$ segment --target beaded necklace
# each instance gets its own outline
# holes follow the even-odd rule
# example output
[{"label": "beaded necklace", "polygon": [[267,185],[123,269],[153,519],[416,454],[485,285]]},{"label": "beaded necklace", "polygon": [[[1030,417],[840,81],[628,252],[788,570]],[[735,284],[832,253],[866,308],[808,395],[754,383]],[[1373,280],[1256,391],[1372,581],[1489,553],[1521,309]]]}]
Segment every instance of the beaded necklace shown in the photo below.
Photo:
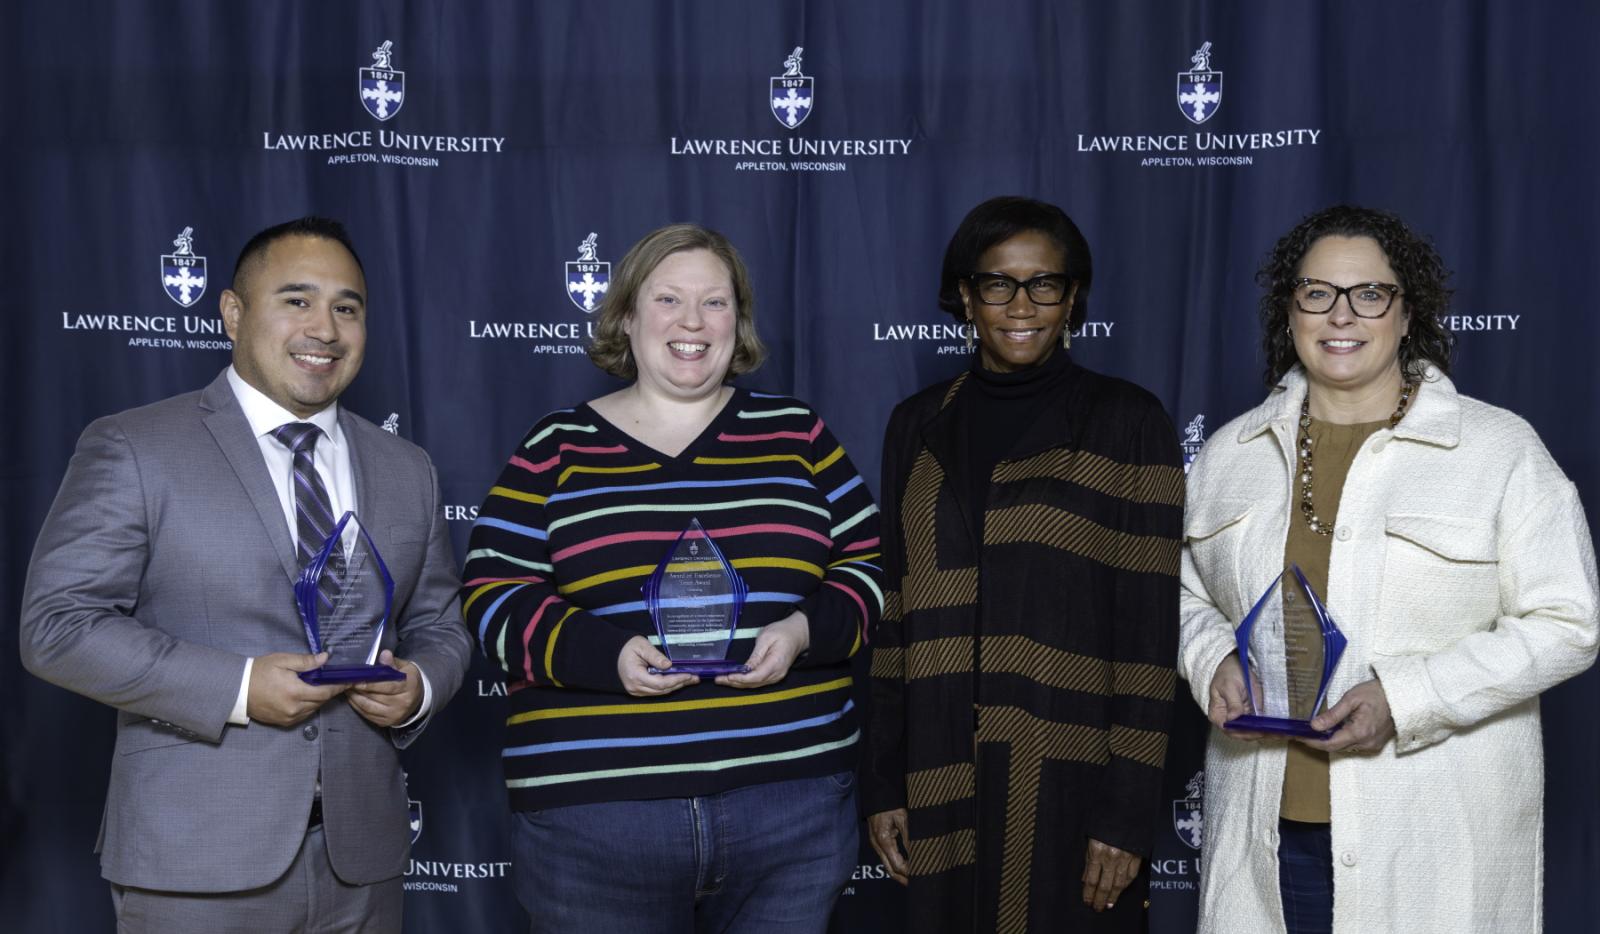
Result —
[{"label": "beaded necklace", "polygon": [[[1313,444],[1309,431],[1312,421],[1309,411],[1309,389],[1301,407],[1297,442],[1298,454],[1298,473],[1300,485],[1300,511],[1310,531],[1319,535],[1327,536],[1332,534],[1333,526],[1321,519],[1315,514],[1312,491],[1313,467]],[[1408,404],[1419,385],[1417,381],[1406,381],[1403,386],[1396,409],[1389,419],[1389,428],[1394,430],[1408,409]]]}]

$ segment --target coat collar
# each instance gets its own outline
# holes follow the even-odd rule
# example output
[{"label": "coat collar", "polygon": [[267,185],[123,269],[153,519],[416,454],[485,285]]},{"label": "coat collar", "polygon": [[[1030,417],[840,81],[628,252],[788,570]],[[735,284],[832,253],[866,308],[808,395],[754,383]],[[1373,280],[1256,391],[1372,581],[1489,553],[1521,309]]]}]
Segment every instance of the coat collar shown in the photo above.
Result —
[{"label": "coat collar", "polygon": [[252,503],[286,575],[291,582],[297,579],[299,571],[294,542],[285,521],[282,507],[256,438],[227,378],[225,370],[200,393],[199,406],[204,413],[202,420],[232,467]]},{"label": "coat collar", "polygon": [[[1062,384],[1058,397],[1039,401],[1037,415],[1003,454],[1003,461],[1016,461],[1058,447],[1075,448],[1075,432],[1073,422],[1076,407],[1071,403],[1084,370],[1069,358],[1066,362],[1066,370],[1060,377]],[[927,449],[948,468],[961,454],[958,450],[964,442],[956,414],[959,408],[953,404],[961,391],[976,391],[965,385],[972,378],[970,373],[963,373],[954,380],[942,398],[938,412],[924,426],[922,437]]]},{"label": "coat collar", "polygon": [[[1434,366],[1430,364],[1405,416],[1394,430],[1395,437],[1451,448],[1460,442],[1461,420],[1460,397],[1452,381]],[[1282,379],[1265,401],[1245,415],[1237,440],[1243,444],[1277,425],[1293,433],[1308,386],[1303,369],[1298,363]]]}]

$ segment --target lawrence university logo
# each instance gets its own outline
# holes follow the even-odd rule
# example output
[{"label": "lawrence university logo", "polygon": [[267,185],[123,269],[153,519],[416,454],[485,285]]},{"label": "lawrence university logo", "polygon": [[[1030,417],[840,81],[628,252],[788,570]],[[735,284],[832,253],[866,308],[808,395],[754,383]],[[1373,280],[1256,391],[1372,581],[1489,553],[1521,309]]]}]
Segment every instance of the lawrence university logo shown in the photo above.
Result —
[{"label": "lawrence university logo", "polygon": [[206,257],[193,254],[193,228],[186,226],[173,241],[175,252],[168,254],[162,254],[160,258],[161,281],[167,295],[175,302],[185,308],[193,306],[204,294],[207,282],[206,267]]},{"label": "lawrence university logo", "polygon": [[1223,73],[1210,69],[1211,43],[1207,40],[1191,57],[1192,69],[1177,74],[1177,98],[1180,110],[1195,125],[1203,124],[1215,114],[1221,103]]},{"label": "lawrence university logo", "polygon": [[[1315,128],[1286,128],[1282,129],[1249,129],[1245,132],[1214,131],[1170,132],[1164,129],[1141,132],[1078,133],[1076,137],[1078,153],[1140,153],[1139,164],[1144,167],[1191,167],[1252,166],[1257,158],[1255,152],[1317,145],[1323,130]],[[1206,40],[1190,56],[1191,69],[1177,73],[1176,104],[1184,119],[1197,128],[1216,117],[1222,103],[1223,71],[1211,67],[1212,44]],[[1230,119],[1257,119],[1249,113],[1243,118],[1235,111]]]},{"label": "lawrence university logo", "polygon": [[1205,442],[1204,423],[1205,414],[1197,414],[1184,429],[1184,436],[1180,442],[1180,446],[1182,450],[1184,471],[1187,474]]},{"label": "lawrence university logo", "polygon": [[1178,837],[1192,849],[1198,850],[1202,847],[1203,831],[1203,805],[1204,771],[1197,771],[1186,785],[1186,798],[1173,800],[1173,826]]},{"label": "lawrence university logo", "polygon": [[[268,151],[307,152],[331,166],[378,165],[439,168],[444,160],[456,154],[494,156],[503,153],[506,137],[487,135],[446,135],[425,128],[412,132],[365,124],[365,128],[317,132],[281,132],[275,129],[262,130],[262,148]],[[358,68],[357,99],[365,112],[381,124],[390,121],[401,109],[407,96],[406,73],[393,67],[394,41],[385,39],[371,54],[372,66]],[[341,81],[340,98],[345,92]]]},{"label": "lawrence university logo", "polygon": [[[951,322],[903,324],[872,320],[872,341],[909,342],[934,346],[933,354],[942,355],[970,355],[976,351],[977,333],[973,324]],[[1080,322],[1075,330],[1071,331],[1071,340],[1107,338],[1112,337],[1116,321],[1101,322]]]},{"label": "lawrence university logo", "polygon": [[[670,138],[671,156],[727,156],[742,157],[731,164],[735,171],[784,172],[846,172],[850,167],[843,157],[907,156],[913,140],[909,138],[812,138],[795,133],[785,138],[780,136],[739,138],[718,137],[704,138]],[[798,130],[815,111],[815,79],[802,73],[804,47],[797,46],[783,59],[783,73],[765,79],[762,107],[786,130]]]},{"label": "lawrence university logo", "polygon": [[[184,309],[184,313],[166,314],[173,310],[164,304],[146,314],[144,310],[154,297],[136,302],[136,309],[129,313],[81,312],[61,310],[62,330],[94,332],[128,332],[127,346],[154,349],[230,350],[233,346],[214,308],[205,313],[192,312],[204,294],[208,283],[207,259],[194,253],[194,228],[186,225],[172,242],[174,250],[159,257],[160,284],[166,297]],[[148,247],[136,247],[141,254]]]},{"label": "lawrence university logo", "polygon": [[[595,321],[591,318],[585,320],[511,321],[468,321],[468,336],[475,340],[507,340],[530,341],[531,352],[540,354],[583,355],[595,334]],[[592,231],[577,245],[578,259],[565,261],[563,291],[574,306],[587,315],[592,315],[599,307],[609,287],[611,262],[598,260],[597,233]]]},{"label": "lawrence university logo", "polygon": [[411,843],[415,844],[421,836],[423,821],[422,803],[414,799],[408,799],[408,809],[409,825],[411,832]]},{"label": "lawrence university logo", "polygon": [[[421,859],[414,855],[409,859],[402,890],[409,892],[429,892],[449,894],[460,894],[463,880],[505,879],[511,864],[509,860],[494,860],[467,862]],[[423,819],[422,802],[408,798],[408,813],[411,842],[414,846],[422,835]]]},{"label": "lawrence university logo", "polygon": [[566,292],[572,303],[585,313],[592,313],[598,308],[600,299],[608,290],[611,262],[597,260],[597,233],[592,232],[578,246],[578,259],[565,262],[566,282]]},{"label": "lawrence university logo", "polygon": [[1169,850],[1170,844],[1157,843],[1158,852],[1149,859],[1150,875],[1149,886],[1152,892],[1193,892],[1197,890],[1201,858],[1197,852],[1190,855],[1188,851],[1201,851],[1203,840],[1203,803],[1204,771],[1196,772],[1186,785],[1185,797],[1172,801],[1172,825],[1176,836],[1188,850],[1178,849],[1175,856],[1164,855],[1161,851]]},{"label": "lawrence university logo", "polygon": [[814,78],[802,74],[802,47],[796,46],[785,60],[783,74],[770,79],[770,106],[772,114],[781,124],[790,129],[798,127],[812,112],[814,96]]},{"label": "lawrence university logo", "polygon": [[397,114],[403,105],[405,94],[405,72],[392,69],[393,42],[386,39],[372,54],[374,66],[358,68],[358,80],[359,98],[364,108],[374,117],[384,122]]}]

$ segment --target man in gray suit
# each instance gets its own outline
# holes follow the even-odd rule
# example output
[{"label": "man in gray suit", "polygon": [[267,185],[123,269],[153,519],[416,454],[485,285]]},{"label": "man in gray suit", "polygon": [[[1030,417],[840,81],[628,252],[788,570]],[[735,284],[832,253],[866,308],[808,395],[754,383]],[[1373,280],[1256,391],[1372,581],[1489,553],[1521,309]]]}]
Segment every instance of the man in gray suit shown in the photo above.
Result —
[{"label": "man in gray suit", "polygon": [[[456,601],[458,582],[431,463],[423,451],[336,405],[363,361],[367,317],[365,276],[347,235],[337,222],[307,217],[263,231],[246,246],[219,306],[233,346],[233,365],[202,390],[99,419],[84,431],[38,540],[26,584],[20,629],[22,660],[31,673],[117,709],[117,738],[98,850],[121,932],[398,931],[409,837],[407,803],[398,754],[458,689],[472,650]],[[291,585],[344,510],[356,510],[395,581],[393,608],[379,659],[404,673],[404,680],[328,686],[307,684],[298,673],[323,665],[327,655],[311,656]]]}]

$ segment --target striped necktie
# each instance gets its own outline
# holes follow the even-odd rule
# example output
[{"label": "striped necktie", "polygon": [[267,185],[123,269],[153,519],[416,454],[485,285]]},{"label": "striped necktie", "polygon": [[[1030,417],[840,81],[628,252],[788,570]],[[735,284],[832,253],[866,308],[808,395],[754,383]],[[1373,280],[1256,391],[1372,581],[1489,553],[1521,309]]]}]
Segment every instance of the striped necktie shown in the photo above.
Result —
[{"label": "striped necktie", "polygon": [[[337,521],[333,513],[330,496],[314,463],[315,443],[322,432],[318,426],[305,422],[290,422],[275,428],[270,434],[292,452],[298,565],[303,569],[310,564],[332,534]],[[339,579],[345,563],[344,548],[335,547],[330,554],[325,570],[318,582],[319,592],[329,607],[333,606],[340,589]]]}]

